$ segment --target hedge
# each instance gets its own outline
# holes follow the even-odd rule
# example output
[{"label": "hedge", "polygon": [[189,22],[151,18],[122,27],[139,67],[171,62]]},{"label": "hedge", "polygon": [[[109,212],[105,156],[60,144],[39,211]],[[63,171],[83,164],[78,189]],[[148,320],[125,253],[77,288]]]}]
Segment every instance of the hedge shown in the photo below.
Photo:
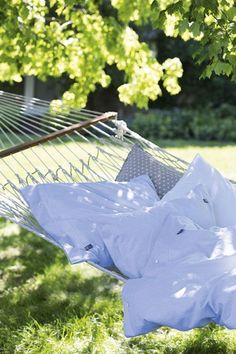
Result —
[{"label": "hedge", "polygon": [[132,125],[133,130],[139,133],[146,138],[151,139],[155,138],[162,139],[193,139],[207,141],[236,141],[236,106],[224,104],[217,108],[207,108],[199,110],[184,109],[162,110],[148,111],[147,113],[143,112],[136,113]]}]

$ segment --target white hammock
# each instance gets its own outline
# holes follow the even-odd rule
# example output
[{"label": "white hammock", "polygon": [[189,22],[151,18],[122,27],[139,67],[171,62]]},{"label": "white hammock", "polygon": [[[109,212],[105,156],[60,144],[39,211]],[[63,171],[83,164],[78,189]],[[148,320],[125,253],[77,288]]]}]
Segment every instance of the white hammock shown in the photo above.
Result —
[{"label": "white hammock", "polygon": [[[56,110],[52,110],[49,102],[33,98],[28,98],[0,91],[0,212],[1,216],[14,222],[52,243],[56,244],[37,222],[19,193],[19,189],[29,184],[56,182],[79,182],[109,180],[115,179],[127,155],[134,144],[138,142],[143,148],[163,163],[174,168],[179,171],[184,171],[188,165],[186,162],[176,157],[132,131],[126,126],[125,122],[117,120],[117,114],[113,112],[103,113],[84,110],[77,110],[63,105]],[[121,280],[125,278],[117,271],[110,271],[90,262],[95,267]]]}]

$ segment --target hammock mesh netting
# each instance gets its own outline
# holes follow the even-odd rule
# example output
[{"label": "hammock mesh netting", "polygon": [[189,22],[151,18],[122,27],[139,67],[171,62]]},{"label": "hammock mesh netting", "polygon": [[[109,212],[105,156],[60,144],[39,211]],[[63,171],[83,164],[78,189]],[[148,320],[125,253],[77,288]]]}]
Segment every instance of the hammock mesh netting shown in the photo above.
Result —
[{"label": "hammock mesh netting", "polygon": [[[124,122],[117,119],[117,114],[113,112],[104,113],[85,110],[77,110],[64,105],[54,105],[49,102],[33,98],[29,98],[0,91],[0,142],[1,146],[0,157],[0,215],[18,224],[24,228],[55,244],[55,242],[39,225],[19,193],[19,189],[30,184],[57,182],[93,182],[105,180],[114,180],[133,145],[137,143],[157,159],[166,165],[183,172],[188,165],[185,161],[181,160],[142,137],[128,128]],[[121,280],[125,280],[118,272],[108,270],[90,262],[93,266]]]}]

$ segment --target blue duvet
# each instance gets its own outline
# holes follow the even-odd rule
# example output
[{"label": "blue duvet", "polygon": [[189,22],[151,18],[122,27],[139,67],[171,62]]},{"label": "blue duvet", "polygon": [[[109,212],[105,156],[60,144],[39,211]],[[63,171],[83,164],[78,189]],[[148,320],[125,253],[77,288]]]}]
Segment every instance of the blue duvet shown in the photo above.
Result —
[{"label": "blue duvet", "polygon": [[162,326],[168,326],[181,330],[185,330],[202,326],[212,321],[230,328],[236,328],[236,194],[231,184],[199,156],[197,156],[179,182],[163,199],[159,200],[149,176],[140,176],[126,183],[110,182],[71,184],[50,184],[31,186],[22,189],[22,193],[32,212],[46,232],[65,252],[70,262],[75,263],[87,260],[91,260],[107,268],[115,266],[129,278],[124,285],[122,295],[124,306],[124,323],[125,335],[129,337],[143,334]]}]

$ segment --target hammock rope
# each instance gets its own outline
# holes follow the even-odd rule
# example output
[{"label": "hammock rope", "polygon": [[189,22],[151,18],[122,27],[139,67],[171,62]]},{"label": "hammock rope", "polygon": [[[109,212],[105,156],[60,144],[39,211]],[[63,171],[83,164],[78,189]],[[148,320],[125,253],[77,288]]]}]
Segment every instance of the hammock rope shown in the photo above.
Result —
[{"label": "hammock rope", "polygon": [[[138,142],[144,149],[167,166],[174,168],[182,173],[188,166],[187,162],[178,158],[137,134],[127,127],[126,123],[118,120],[115,112],[102,113],[84,109],[80,110],[61,104],[57,109],[53,103],[33,98],[29,98],[18,95],[0,91],[0,216],[10,220],[52,243],[60,247],[55,240],[46,233],[33,216],[20,194],[19,189],[29,184],[67,182],[93,182],[105,180],[114,180],[133,145]],[[121,280],[126,280],[118,271],[107,270],[91,262],[87,262],[93,266]]]}]

